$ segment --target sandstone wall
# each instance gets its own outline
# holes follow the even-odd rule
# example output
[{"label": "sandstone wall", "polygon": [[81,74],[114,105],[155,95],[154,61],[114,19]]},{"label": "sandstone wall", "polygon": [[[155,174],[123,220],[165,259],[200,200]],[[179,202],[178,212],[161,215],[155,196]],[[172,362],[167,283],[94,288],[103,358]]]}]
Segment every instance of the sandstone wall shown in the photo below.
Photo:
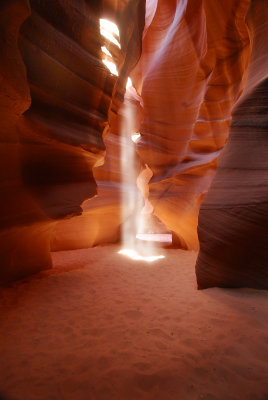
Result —
[{"label": "sandstone wall", "polygon": [[103,5],[98,1],[70,0],[58,0],[51,2],[36,0],[27,1],[21,0],[0,2],[0,21],[2,34],[0,71],[3,90],[1,90],[1,165],[2,184],[1,205],[1,264],[0,281],[5,282],[51,267],[50,252],[50,244],[56,221],[81,214],[82,210],[80,206],[84,200],[96,195],[96,185],[92,172],[92,167],[103,162],[105,148],[102,138],[102,132],[106,123],[115,79],[101,62],[101,45],[99,29],[99,19]]},{"label": "sandstone wall", "polygon": [[[205,197],[199,219],[199,237],[201,248],[197,264],[197,279],[200,288],[211,286],[243,286],[266,287],[264,271],[267,215],[267,70],[268,65],[267,32],[268,9],[266,0],[205,0],[198,2],[191,0],[147,0],[145,9],[145,0],[114,1],[58,0],[51,2],[40,0],[7,0],[0,3],[1,48],[0,61],[1,91],[0,95],[1,175],[0,221],[1,257],[0,282],[6,282],[51,267],[50,251],[86,247],[119,240],[122,217],[120,207],[122,174],[129,174],[127,166],[123,173],[120,167],[121,129],[129,118],[125,108],[132,109],[133,123],[125,129],[141,131],[141,138],[138,142],[137,173],[146,163],[153,173],[149,186],[149,197],[156,215],[173,233],[174,244],[185,249],[198,249],[197,224],[200,205]],[[101,17],[110,19],[119,26],[121,50],[110,48],[115,57],[120,72],[117,80],[101,62],[103,41],[99,32],[99,21]],[[124,99],[126,79],[130,74],[136,89]],[[228,139],[233,112],[230,138],[221,158],[215,181],[209,190],[217,168],[218,158]],[[136,211],[129,208],[129,215]]]},{"label": "sandstone wall", "polygon": [[253,1],[247,18],[250,29],[253,47],[248,79],[245,91],[239,103],[234,111],[229,140],[220,160],[217,173],[210,189],[201,207],[198,228],[200,244],[200,251],[196,267],[197,280],[199,289],[206,288],[211,286],[268,288],[268,279],[267,270],[268,254],[267,250],[268,236],[268,138],[268,45],[266,40],[268,33],[268,3],[263,1]]},{"label": "sandstone wall", "polygon": [[205,0],[201,2],[190,1],[170,1],[156,0],[147,2],[147,13],[151,21],[145,29],[142,57],[133,73],[133,79],[139,88],[144,104],[144,119],[141,125],[141,139],[138,143],[138,152],[141,158],[153,170],[153,176],[150,182],[150,200],[154,207],[154,212],[173,233],[173,241],[181,247],[188,249],[198,249],[197,222],[199,208],[215,174],[217,165],[217,159],[228,138],[232,109],[244,87],[250,54],[250,41],[245,18],[250,2],[246,0],[225,1]]}]

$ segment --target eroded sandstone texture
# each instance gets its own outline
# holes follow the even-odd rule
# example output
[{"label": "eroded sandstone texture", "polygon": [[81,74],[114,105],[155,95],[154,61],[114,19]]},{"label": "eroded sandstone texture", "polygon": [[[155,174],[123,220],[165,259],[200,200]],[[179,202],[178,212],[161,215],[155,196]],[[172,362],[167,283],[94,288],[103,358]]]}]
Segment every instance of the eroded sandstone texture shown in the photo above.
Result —
[{"label": "eroded sandstone texture", "polygon": [[[51,266],[50,249],[83,247],[96,244],[95,233],[101,231],[98,237],[104,242],[108,223],[101,201],[90,204],[89,209],[94,210],[86,220],[86,226],[77,225],[75,216],[82,215],[81,203],[98,192],[91,168],[103,163],[105,148],[102,136],[110,107],[110,120],[116,120],[118,110],[123,99],[128,72],[135,64],[141,49],[141,35],[144,22],[144,1],[111,1],[59,0],[51,2],[39,0],[1,1],[0,9],[1,39],[1,122],[1,173],[2,177],[1,212],[1,264],[0,281],[5,282]],[[117,56],[121,72],[118,82],[101,61],[101,47],[104,43],[99,31],[99,20],[103,16],[118,23],[122,32],[121,51]],[[69,217],[73,217],[70,228],[71,240],[68,236]],[[115,228],[110,234],[118,239]],[[115,49],[110,45],[109,50],[115,54]],[[62,226],[56,223],[64,219]],[[110,99],[114,90],[113,104]]]},{"label": "eroded sandstone texture", "polygon": [[[202,207],[199,222],[199,237],[201,249],[197,265],[198,287],[219,286],[266,286],[264,273],[267,217],[267,150],[265,142],[267,123],[267,25],[267,0],[202,0],[146,0],[138,0],[54,0],[4,0],[0,5],[1,46],[0,63],[1,89],[0,97],[1,173],[1,264],[0,281],[5,282],[51,266],[50,250],[81,248],[119,240],[122,217],[120,206],[122,174],[129,174],[127,163],[125,171],[120,169],[121,128],[128,122],[131,108],[133,122],[124,129],[130,134],[140,130],[141,137],[137,145],[138,154],[135,167],[138,173],[146,164],[153,174],[149,187],[149,199],[154,208],[154,213],[173,234],[174,244],[187,249],[198,249],[197,224],[200,205],[207,193],[216,172],[218,157],[227,142],[234,107],[231,136],[221,161],[219,171]],[[99,31],[100,17],[110,19],[119,26],[121,51],[107,44],[118,66],[119,78],[115,79],[101,62],[101,47],[104,43]],[[126,80],[130,74],[136,90],[124,98]],[[129,216],[136,211],[129,208]]]},{"label": "eroded sandstone texture", "polygon": [[268,288],[267,270],[268,256],[267,248],[268,238],[268,146],[267,138],[268,122],[268,44],[262,39],[268,36],[268,4],[262,1],[254,1],[251,7],[248,18],[253,44],[253,48],[248,81],[242,98],[234,111],[229,140],[219,162],[219,168],[211,187],[201,207],[199,218],[199,227],[200,251],[196,267],[197,279],[199,288],[206,288],[211,286]]},{"label": "eroded sandstone texture", "polygon": [[[141,58],[130,74],[142,102],[137,102],[135,117],[139,114],[137,108],[142,107],[143,120],[136,127],[142,135],[137,145],[138,152],[142,165],[147,164],[154,173],[149,185],[150,193],[149,198],[154,207],[154,213],[173,233],[173,242],[180,247],[188,249],[198,249],[197,221],[200,205],[216,172],[217,159],[228,138],[232,109],[244,88],[251,49],[248,28],[245,20],[250,0],[231,0],[224,3],[218,1],[206,0],[197,4],[195,1],[177,1],[151,0],[146,2],[146,17]],[[84,214],[75,221],[67,221],[57,227],[56,232],[55,249],[77,248],[82,241],[84,247],[104,241],[116,241],[119,237],[120,223],[124,222],[120,217],[120,150],[120,131],[123,118],[110,112],[110,131],[105,139],[107,147],[106,160],[104,166],[94,171],[98,180],[99,196],[83,204]],[[97,229],[89,231],[90,222],[94,217]],[[104,231],[102,221],[104,216],[109,223]],[[114,104],[120,109],[115,95]],[[137,13],[135,21],[140,21]]]},{"label": "eroded sandstone texture", "polygon": [[[126,24],[131,16],[129,9],[139,9],[134,2],[119,2],[115,4],[109,1],[61,0],[50,2],[39,0],[7,0],[0,3],[1,47],[1,60],[0,64],[1,82],[1,180],[1,264],[0,281],[5,282],[51,266],[50,251],[56,222],[82,213],[81,205],[84,200],[93,196],[97,193],[92,171],[93,166],[100,165],[103,161],[105,150],[102,135],[108,115],[113,90],[115,89],[115,99],[110,111],[116,114],[118,105],[122,101],[124,76],[133,63],[133,57],[125,57],[128,50],[128,41],[132,32],[125,33],[126,42],[121,51],[122,76],[114,89],[116,80],[101,61],[101,48],[102,42],[99,30],[99,19],[102,15],[114,18],[123,12],[126,17]],[[123,30],[129,28],[128,24]]]},{"label": "eroded sandstone texture", "polygon": [[250,42],[245,18],[249,4],[249,0],[222,1],[206,0],[202,2],[188,1],[159,1],[147,1],[147,16],[149,20],[144,32],[142,58],[133,73],[139,86],[144,104],[144,119],[141,126],[142,137],[138,144],[138,151],[142,159],[154,171],[150,184],[150,200],[154,207],[154,212],[173,233],[174,241],[181,247],[188,249],[198,249],[198,241],[196,229],[199,209],[202,200],[208,189],[216,171],[217,159],[228,138],[232,109],[244,86],[250,53]]},{"label": "eroded sandstone texture", "polygon": [[[94,176],[98,187],[98,195],[86,201],[82,204],[83,214],[79,216],[58,223],[53,234],[52,247],[53,250],[63,250],[85,248],[104,243],[112,243],[120,240],[121,224],[127,218],[123,218],[121,204],[123,190],[129,190],[130,188],[123,188],[122,179],[126,178],[129,181],[128,176],[135,173],[127,161],[125,167],[121,169],[121,155],[122,146],[133,146],[131,139],[131,133],[134,128],[133,124],[127,124],[126,122],[129,117],[127,110],[131,107],[135,114],[139,108],[138,101],[132,94],[131,98],[125,99],[124,107],[120,107],[120,113],[113,116],[111,126],[106,128],[103,134],[106,151],[105,161],[103,165],[93,169]],[[125,126],[128,134],[128,140],[124,140],[121,136],[121,126]],[[133,194],[139,195],[135,179],[130,186]],[[129,205],[127,212],[128,217],[135,213],[135,208]],[[136,160],[135,170],[139,170],[140,164],[136,156]]]},{"label": "eroded sandstone texture", "polygon": [[[55,222],[59,219],[82,214],[81,203],[97,193],[96,184],[92,174],[92,167],[103,160],[105,148],[102,138],[102,133],[105,123],[115,80],[107,71],[101,61],[101,45],[99,29],[100,3],[80,1],[58,1],[49,3],[42,1],[32,0],[31,5],[31,15],[22,27],[19,44],[26,67],[31,91],[32,103],[30,108],[21,119],[19,126],[21,140],[22,172],[24,183],[34,200],[40,207],[44,214],[44,218]],[[49,245],[55,229],[49,232],[47,238]]]},{"label": "eroded sandstone texture", "polygon": [[[0,221],[1,265],[0,282],[9,278],[14,278],[26,271],[30,273],[34,270],[33,265],[36,254],[31,248],[30,241],[36,245],[42,238],[34,240],[34,233],[28,231],[25,225],[29,223],[29,216],[39,212],[33,206],[31,199],[24,187],[21,176],[19,136],[17,130],[16,125],[21,115],[30,105],[30,94],[26,76],[26,70],[17,45],[19,30],[22,23],[29,16],[30,10],[28,1],[7,0],[0,3],[0,22],[1,30],[0,41],[1,45],[0,60],[0,128],[1,142],[0,149],[1,153],[0,158],[1,193],[0,198],[1,219]],[[26,255],[31,249],[31,259]],[[38,261],[44,262],[44,258],[39,257]],[[47,245],[44,240],[43,247]]]},{"label": "eroded sandstone texture", "polygon": [[[115,84],[112,100],[109,110],[109,123],[102,134],[106,149],[105,161],[102,166],[92,169],[98,188],[98,196],[85,201],[82,205],[83,213],[79,216],[58,223],[53,233],[51,245],[53,250],[64,250],[90,247],[98,244],[115,242],[120,240],[120,227],[123,221],[121,210],[122,174],[134,174],[129,168],[130,164],[126,163],[123,173],[121,169],[121,145],[131,146],[131,133],[140,127],[141,109],[139,98],[133,89],[124,100],[126,82],[130,72],[136,64],[141,52],[142,36],[145,14],[145,0],[111,2],[104,0],[102,4],[101,16],[115,22],[119,26],[121,50],[110,48],[111,44],[106,46],[113,52],[113,59],[118,64],[119,77]],[[128,143],[123,144],[121,136],[122,128],[129,137]],[[132,123],[129,123],[129,115],[127,111],[132,108]],[[129,206],[128,212],[129,216],[136,211]],[[133,191],[138,191],[134,182]],[[139,168],[139,163],[137,159],[137,168]]]}]

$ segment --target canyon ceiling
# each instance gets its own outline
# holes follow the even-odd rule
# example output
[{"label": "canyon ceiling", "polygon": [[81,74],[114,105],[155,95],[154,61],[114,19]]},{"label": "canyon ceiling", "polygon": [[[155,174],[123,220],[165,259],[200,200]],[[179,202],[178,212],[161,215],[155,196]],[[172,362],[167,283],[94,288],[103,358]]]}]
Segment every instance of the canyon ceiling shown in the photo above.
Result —
[{"label": "canyon ceiling", "polygon": [[[268,288],[267,268],[268,253],[268,4],[266,0],[150,0],[56,0],[3,0],[0,5],[1,48],[0,59],[1,90],[0,95],[1,178],[0,221],[1,263],[0,282],[5,283],[51,267],[50,251],[75,249],[119,241],[122,218],[120,210],[120,183],[122,179],[120,167],[120,130],[128,116],[124,109],[130,109],[134,117],[129,130],[129,141],[133,132],[142,134],[137,143],[136,168],[140,171],[146,164],[152,173],[148,188],[149,199],[154,208],[154,213],[172,233],[174,246],[199,252],[196,268],[197,284],[200,289],[214,286]],[[105,18],[117,24],[120,32],[121,50],[111,43],[106,43],[118,67],[119,77],[112,75],[102,62],[102,47],[105,40],[100,33],[99,18]],[[124,95],[128,75],[135,86]],[[128,212],[130,218],[134,211],[130,206]],[[127,164],[125,174],[129,173]]]}]

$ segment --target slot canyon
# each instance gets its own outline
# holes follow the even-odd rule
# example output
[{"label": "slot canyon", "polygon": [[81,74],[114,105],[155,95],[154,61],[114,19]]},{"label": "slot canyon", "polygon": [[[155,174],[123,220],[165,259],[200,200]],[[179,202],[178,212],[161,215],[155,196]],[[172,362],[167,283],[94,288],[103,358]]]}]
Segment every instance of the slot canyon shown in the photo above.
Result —
[{"label": "slot canyon", "polygon": [[268,0],[0,0],[0,190],[0,400],[268,400],[268,17]]}]

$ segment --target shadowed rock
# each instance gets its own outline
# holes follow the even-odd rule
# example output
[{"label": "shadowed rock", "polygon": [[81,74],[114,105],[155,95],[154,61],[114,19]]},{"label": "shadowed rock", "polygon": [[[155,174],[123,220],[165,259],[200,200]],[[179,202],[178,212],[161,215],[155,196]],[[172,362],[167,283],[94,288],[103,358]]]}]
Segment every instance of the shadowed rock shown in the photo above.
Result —
[{"label": "shadowed rock", "polygon": [[211,187],[201,207],[198,228],[200,244],[200,251],[196,266],[197,282],[200,289],[214,286],[229,287],[249,287],[267,289],[268,285],[267,265],[268,259],[267,247],[268,239],[268,143],[267,139],[268,119],[268,92],[267,65],[268,59],[267,42],[262,39],[268,35],[268,6],[262,1],[257,1],[252,3],[248,18],[253,44],[252,57],[250,63],[249,76],[244,95],[233,113],[233,119],[230,132],[230,138],[219,162],[219,168]]}]

